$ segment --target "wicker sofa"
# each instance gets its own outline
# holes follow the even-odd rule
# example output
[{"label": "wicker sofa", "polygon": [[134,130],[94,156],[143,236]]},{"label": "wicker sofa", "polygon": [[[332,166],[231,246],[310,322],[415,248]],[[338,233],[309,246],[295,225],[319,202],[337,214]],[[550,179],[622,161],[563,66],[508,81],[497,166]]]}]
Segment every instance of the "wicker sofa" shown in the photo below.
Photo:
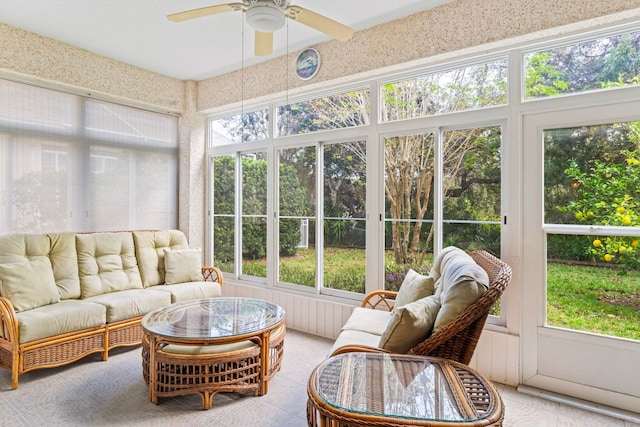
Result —
[{"label": "wicker sofa", "polygon": [[331,355],[349,352],[386,352],[441,357],[469,364],[490,311],[511,281],[512,267],[485,251],[479,250],[467,253],[455,247],[447,247],[439,253],[428,276],[409,271],[398,292],[386,291],[375,291],[365,297],[361,307],[357,307],[344,325],[331,350]]},{"label": "wicker sofa", "polygon": [[107,360],[109,350],[115,347],[141,344],[142,337],[141,320],[146,313],[174,302],[221,296],[222,273],[215,267],[201,267],[201,254],[199,249],[190,248],[184,233],[176,230],[101,233],[83,233],[15,234],[0,237],[0,367],[11,371],[12,389],[18,388],[18,375],[36,369],[54,367],[68,364],[93,353],[101,353],[103,360]]}]

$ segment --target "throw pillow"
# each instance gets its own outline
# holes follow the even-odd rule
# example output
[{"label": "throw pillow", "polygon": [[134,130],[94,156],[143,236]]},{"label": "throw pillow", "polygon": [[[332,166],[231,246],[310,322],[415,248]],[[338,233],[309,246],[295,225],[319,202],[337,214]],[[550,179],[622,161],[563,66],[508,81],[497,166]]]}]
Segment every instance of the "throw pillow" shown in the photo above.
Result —
[{"label": "throw pillow", "polygon": [[397,308],[431,295],[434,294],[435,283],[433,277],[422,275],[411,269],[407,273],[399,289],[394,306],[394,311]]},{"label": "throw pillow", "polygon": [[381,348],[396,353],[406,353],[430,335],[433,326],[440,307],[439,297],[435,295],[431,295],[400,307],[395,311],[380,339],[379,346]]},{"label": "throw pillow", "polygon": [[59,302],[60,298],[49,259],[45,257],[39,257],[32,261],[6,264],[0,264],[0,294],[10,300],[16,312],[24,311],[46,305]]},{"label": "throw pillow", "polygon": [[165,284],[172,284],[201,281],[203,280],[201,269],[201,249],[182,249],[176,250],[164,249],[165,277]]}]

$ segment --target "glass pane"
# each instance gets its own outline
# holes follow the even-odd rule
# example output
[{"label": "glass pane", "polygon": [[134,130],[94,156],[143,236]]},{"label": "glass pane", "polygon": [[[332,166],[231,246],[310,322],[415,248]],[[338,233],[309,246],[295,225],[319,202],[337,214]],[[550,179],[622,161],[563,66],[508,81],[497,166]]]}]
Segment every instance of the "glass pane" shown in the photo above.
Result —
[{"label": "glass pane", "polygon": [[160,114],[124,106],[91,100],[86,100],[86,135],[96,139],[123,142],[130,144],[152,146],[161,146],[177,148],[177,121],[175,117]]},{"label": "glass pane", "polygon": [[638,266],[638,244],[640,237],[556,235],[548,235],[549,249],[547,263],[547,325],[599,334],[631,339],[640,340],[640,270]]},{"label": "glass pane", "polygon": [[0,80],[0,125],[5,128],[9,128],[52,133],[67,133],[72,132],[77,124],[75,120],[78,114],[78,96],[5,80]]},{"label": "glass pane", "polygon": [[386,83],[381,86],[381,121],[385,122],[429,116],[457,111],[473,110],[492,106],[503,105],[507,103],[507,59],[501,59],[496,61],[435,73],[427,74],[406,80]]},{"label": "glass pane", "polygon": [[242,268],[242,274],[266,278],[267,236],[267,155],[263,152],[255,153],[242,155],[242,255],[243,259]]},{"label": "glass pane", "polygon": [[131,217],[132,199],[130,195],[135,181],[131,179],[131,175],[133,167],[131,153],[127,150],[95,146],[91,148],[90,161],[91,185],[89,212],[89,226],[91,230],[110,231],[131,229]]},{"label": "glass pane", "polygon": [[398,136],[385,139],[385,193],[386,197],[385,210],[385,289],[397,291],[409,268],[425,274],[429,273],[433,248],[433,197],[434,157],[434,134],[429,133]]},{"label": "glass pane", "polygon": [[236,190],[235,185],[235,156],[220,156],[213,159],[213,239],[214,264],[224,272],[235,273],[235,194]]},{"label": "glass pane", "polygon": [[3,190],[3,197],[0,197],[0,211],[6,216],[4,221],[0,221],[0,234],[35,232],[50,232],[70,229],[69,220],[71,210],[69,190],[69,166],[68,145],[63,143],[53,143],[35,138],[11,136],[0,134],[0,162],[3,172],[0,177],[0,185]]},{"label": "glass pane", "polygon": [[177,204],[175,194],[166,190],[177,188],[177,167],[174,155],[166,152],[151,151],[136,153],[135,176],[135,208],[134,229],[168,229],[175,227],[176,209]]},{"label": "glass pane", "polygon": [[283,136],[309,133],[319,131],[369,125],[369,101],[370,95],[368,90],[358,90],[340,94],[325,96],[325,97],[278,107],[277,136]]},{"label": "glass pane", "polygon": [[[640,122],[625,122],[544,131],[545,152],[545,223],[550,224],[570,224],[583,235],[553,234],[547,236],[547,324],[577,330],[640,340],[640,287],[640,252],[637,228],[640,224],[640,200],[637,196],[640,185]],[[602,235],[589,235],[594,226],[603,231]]]},{"label": "glass pane", "polygon": [[210,136],[210,146],[215,146],[260,140],[268,138],[269,132],[269,116],[267,108],[259,110],[232,115],[219,119],[209,120]]},{"label": "glass pane", "polygon": [[640,224],[640,201],[636,195],[640,186],[639,170],[640,158],[640,121],[608,124],[544,130],[545,170],[544,186],[545,192],[545,222],[549,224],[575,224],[621,226],[634,226]]},{"label": "glass pane", "polygon": [[279,149],[279,245],[279,262],[278,277],[279,281],[314,287],[316,275],[315,236],[316,194],[315,182],[316,166],[316,151],[314,147]]},{"label": "glass pane", "polygon": [[637,85],[640,74],[640,33],[634,32],[625,34],[610,36],[564,46],[529,53],[524,56],[525,78],[524,87],[525,99],[535,99],[615,87]]},{"label": "glass pane", "polygon": [[478,249],[484,249],[500,257],[501,179],[501,127],[475,128],[443,132],[443,169],[443,215],[444,221],[443,246],[453,245],[467,251]]},{"label": "glass pane", "polygon": [[365,274],[366,214],[366,141],[357,141],[324,146],[324,245],[323,260],[324,287],[360,293],[364,293]]}]

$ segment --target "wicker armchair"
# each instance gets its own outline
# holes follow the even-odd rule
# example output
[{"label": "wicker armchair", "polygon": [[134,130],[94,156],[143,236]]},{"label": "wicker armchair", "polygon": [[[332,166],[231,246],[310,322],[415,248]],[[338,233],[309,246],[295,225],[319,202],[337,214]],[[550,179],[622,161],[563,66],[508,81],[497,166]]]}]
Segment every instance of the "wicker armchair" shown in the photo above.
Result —
[{"label": "wicker armchair", "polygon": [[[484,250],[477,250],[469,254],[487,273],[490,281],[488,289],[469,307],[444,327],[411,349],[408,354],[440,357],[457,361],[468,365],[472,357],[487,318],[492,307],[500,297],[511,280],[512,271],[510,266]],[[368,294],[361,305],[366,308],[389,310],[393,309],[394,299],[397,292],[387,291],[376,291]],[[386,352],[379,348],[357,345],[347,345],[334,350],[333,355],[348,352]]]}]

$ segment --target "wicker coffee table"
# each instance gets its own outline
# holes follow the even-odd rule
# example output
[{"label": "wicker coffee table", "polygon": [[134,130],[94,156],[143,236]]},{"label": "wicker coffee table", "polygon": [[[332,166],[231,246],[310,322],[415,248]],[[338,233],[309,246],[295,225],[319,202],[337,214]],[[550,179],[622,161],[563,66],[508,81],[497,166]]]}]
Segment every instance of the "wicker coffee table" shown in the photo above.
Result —
[{"label": "wicker coffee table", "polygon": [[494,386],[477,372],[463,364],[445,359],[417,356],[376,353],[345,353],[330,358],[321,363],[312,373],[308,385],[307,417],[309,426],[453,426],[500,426],[504,417],[504,407],[500,396]]},{"label": "wicker coffee table", "polygon": [[256,395],[265,395],[268,390],[268,382],[280,368],[283,351],[285,331],[285,314],[282,308],[274,304],[257,299],[220,297],[177,303],[147,314],[141,322],[144,333],[142,347],[142,359],[143,377],[148,385],[151,402],[158,404],[160,397],[164,397],[198,393],[201,397],[203,409],[211,409],[213,396],[218,392],[253,390]]}]

